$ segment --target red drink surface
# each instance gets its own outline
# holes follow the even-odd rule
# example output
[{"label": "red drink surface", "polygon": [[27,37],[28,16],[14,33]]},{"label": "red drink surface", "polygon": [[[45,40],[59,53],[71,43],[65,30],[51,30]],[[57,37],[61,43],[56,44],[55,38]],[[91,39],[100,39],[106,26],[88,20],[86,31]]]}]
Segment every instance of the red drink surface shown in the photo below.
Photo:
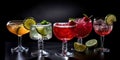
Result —
[{"label": "red drink surface", "polygon": [[70,25],[67,23],[55,23],[53,27],[53,30],[55,31],[53,31],[55,35],[58,39],[63,41],[67,40],[71,40],[75,35],[74,31],[75,25],[74,26]]},{"label": "red drink surface", "polygon": [[92,30],[92,21],[90,19],[86,21],[82,18],[79,18],[76,22],[76,24],[77,22],[75,31],[76,33],[78,38],[83,38],[89,35]]}]

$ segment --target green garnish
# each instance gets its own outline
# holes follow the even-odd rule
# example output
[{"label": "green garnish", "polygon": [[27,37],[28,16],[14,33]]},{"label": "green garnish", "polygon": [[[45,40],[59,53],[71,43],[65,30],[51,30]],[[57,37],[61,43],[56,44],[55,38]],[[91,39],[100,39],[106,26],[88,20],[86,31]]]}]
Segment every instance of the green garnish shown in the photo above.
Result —
[{"label": "green garnish", "polygon": [[39,23],[43,25],[49,24],[50,23],[46,20],[43,20]]},{"label": "green garnish", "polygon": [[84,16],[88,18],[87,14],[83,14]]}]

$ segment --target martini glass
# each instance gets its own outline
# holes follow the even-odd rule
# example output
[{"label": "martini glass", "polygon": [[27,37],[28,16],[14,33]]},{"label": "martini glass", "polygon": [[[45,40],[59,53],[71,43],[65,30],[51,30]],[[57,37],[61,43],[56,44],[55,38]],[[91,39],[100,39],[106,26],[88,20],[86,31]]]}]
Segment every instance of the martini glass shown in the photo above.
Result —
[{"label": "martini glass", "polygon": [[18,46],[14,48],[11,48],[11,52],[13,53],[14,52],[28,52],[28,48],[27,47],[23,47],[22,44],[22,36],[30,32],[29,31],[29,30],[24,27],[23,24],[23,20],[10,20],[12,21],[8,21],[6,25],[8,30],[15,35],[18,36]]}]

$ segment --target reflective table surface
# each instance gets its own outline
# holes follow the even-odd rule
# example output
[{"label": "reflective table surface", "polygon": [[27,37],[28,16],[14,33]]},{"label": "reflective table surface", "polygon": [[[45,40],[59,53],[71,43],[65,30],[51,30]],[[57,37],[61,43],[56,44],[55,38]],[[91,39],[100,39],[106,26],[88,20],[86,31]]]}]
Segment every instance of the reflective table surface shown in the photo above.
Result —
[{"label": "reflective table surface", "polygon": [[50,55],[47,57],[43,57],[33,56],[35,57],[31,56],[31,52],[35,51],[36,49],[37,51],[37,42],[33,42],[23,43],[23,47],[24,46],[29,48],[29,51],[26,53],[23,52],[23,53],[18,52],[20,53],[14,53],[12,54],[10,50],[12,48],[17,46],[17,43],[15,42],[6,42],[5,45],[5,60],[108,60],[112,59],[112,53],[111,52],[107,53],[95,52],[93,52],[93,49],[88,49],[84,52],[80,53],[82,52],[78,52],[74,51],[73,47],[73,43],[75,42],[68,42],[68,51],[73,52],[74,56],[75,57],[63,57],[55,56],[55,53],[59,51],[61,51],[62,45],[62,43],[60,42],[44,42],[44,51],[45,49],[48,53],[49,52]]}]

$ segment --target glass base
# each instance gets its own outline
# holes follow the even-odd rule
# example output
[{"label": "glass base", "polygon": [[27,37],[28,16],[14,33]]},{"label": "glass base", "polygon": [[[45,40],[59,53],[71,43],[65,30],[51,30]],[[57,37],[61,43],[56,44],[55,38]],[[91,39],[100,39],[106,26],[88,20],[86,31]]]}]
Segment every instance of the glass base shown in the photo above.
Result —
[{"label": "glass base", "polygon": [[48,57],[49,55],[49,53],[44,50],[37,50],[37,51],[31,53],[32,56],[35,57],[40,56],[38,55],[42,52],[41,51],[43,52],[43,55],[41,56]]},{"label": "glass base", "polygon": [[55,53],[55,56],[64,57],[74,57],[74,54],[70,52],[66,52],[68,53],[65,55],[64,55],[61,53]]},{"label": "glass base", "polygon": [[106,48],[98,48],[94,49],[94,52],[110,52],[110,49]]},{"label": "glass base", "polygon": [[11,48],[11,53],[18,52],[23,52],[27,53],[29,49],[29,48],[21,46],[17,46],[19,47]]}]

